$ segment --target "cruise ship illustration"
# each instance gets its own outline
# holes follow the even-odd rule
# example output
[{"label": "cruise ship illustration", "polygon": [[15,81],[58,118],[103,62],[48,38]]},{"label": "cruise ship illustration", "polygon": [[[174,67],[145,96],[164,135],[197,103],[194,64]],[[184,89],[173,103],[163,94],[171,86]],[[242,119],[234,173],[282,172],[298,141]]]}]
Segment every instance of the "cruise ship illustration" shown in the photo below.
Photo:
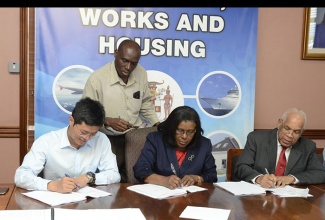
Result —
[{"label": "cruise ship illustration", "polygon": [[205,101],[215,110],[221,110],[225,112],[229,112],[233,110],[236,106],[239,100],[239,91],[237,86],[233,87],[235,88],[230,89],[227,93],[227,95],[221,98],[207,98],[201,97],[201,99]]}]

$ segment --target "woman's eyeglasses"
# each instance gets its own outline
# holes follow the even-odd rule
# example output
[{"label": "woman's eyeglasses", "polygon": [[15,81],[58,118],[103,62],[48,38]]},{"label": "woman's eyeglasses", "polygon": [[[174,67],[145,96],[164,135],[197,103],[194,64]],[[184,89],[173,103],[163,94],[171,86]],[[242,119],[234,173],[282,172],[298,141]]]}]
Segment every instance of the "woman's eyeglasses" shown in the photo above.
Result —
[{"label": "woman's eyeglasses", "polygon": [[185,135],[189,136],[193,135],[196,131],[196,129],[194,130],[187,130],[187,131],[180,129],[176,129],[176,134],[181,135],[187,134]]}]

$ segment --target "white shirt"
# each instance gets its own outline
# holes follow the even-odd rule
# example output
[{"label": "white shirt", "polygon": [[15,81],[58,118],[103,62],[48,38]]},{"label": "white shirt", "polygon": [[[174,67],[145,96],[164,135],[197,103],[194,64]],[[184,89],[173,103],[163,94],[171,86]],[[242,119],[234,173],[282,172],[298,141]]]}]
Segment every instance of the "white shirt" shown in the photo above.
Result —
[{"label": "white shirt", "polygon": [[[39,137],[33,144],[30,151],[25,156],[22,165],[16,170],[15,177],[15,184],[20,187],[30,190],[47,190],[47,184],[52,180],[57,180],[63,177],[67,174],[72,177],[77,177],[90,171],[94,173],[96,178],[95,184],[100,184],[119,183],[121,178],[117,168],[116,156],[111,150],[111,143],[105,134],[99,132],[91,139],[78,149],[71,146],[67,135],[68,125],[67,127],[54,131],[50,132]],[[44,172],[44,176],[43,178],[36,176],[43,170]],[[98,168],[99,173],[95,173]]]}]

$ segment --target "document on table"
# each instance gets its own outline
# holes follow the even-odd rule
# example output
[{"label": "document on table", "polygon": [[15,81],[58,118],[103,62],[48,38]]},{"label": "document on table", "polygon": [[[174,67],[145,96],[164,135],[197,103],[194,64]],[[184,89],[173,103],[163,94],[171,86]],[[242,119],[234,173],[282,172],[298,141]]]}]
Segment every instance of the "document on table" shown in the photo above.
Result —
[{"label": "document on table", "polygon": [[313,196],[309,193],[309,189],[297,188],[287,185],[285,187],[269,188],[264,188],[257,184],[250,183],[243,181],[239,181],[241,182],[224,182],[214,183],[214,185],[218,186],[226,190],[235,195],[251,195],[264,194],[268,191],[272,192],[275,195],[277,195],[281,197],[303,197],[305,198]]},{"label": "document on table", "polygon": [[213,184],[215,185],[226,190],[227,191],[237,196],[248,195],[253,195],[264,194],[266,193],[265,189],[259,186],[243,181],[239,181],[241,182],[217,182]]},{"label": "document on table", "polygon": [[309,188],[296,188],[289,185],[287,185],[283,187],[273,188],[266,189],[266,191],[269,191],[273,193],[274,195],[278,195],[280,197],[301,197],[305,198],[309,197],[313,197],[313,195],[309,194]]},{"label": "document on table", "polygon": [[227,220],[229,216],[231,210],[214,208],[203,207],[187,206],[184,210],[179,217],[182,218],[196,219],[205,220],[216,220],[214,219],[223,220]]},{"label": "document on table", "polygon": [[82,188],[77,192],[67,193],[62,193],[47,191],[34,191],[23,193],[22,194],[29,197],[40,201],[49,205],[54,206],[68,203],[81,201],[86,199],[86,197],[90,197],[95,198],[112,195],[111,193],[94,188],[92,187],[86,186]]},{"label": "document on table", "polygon": [[175,196],[183,195],[188,193],[189,192],[196,192],[206,190],[208,189],[204,188],[192,185],[192,186],[185,187],[174,189],[170,189],[166,187],[158,185],[152,184],[136,184],[138,185],[133,185],[126,188],[130,190],[156,199],[162,199]]},{"label": "document on table", "polygon": [[103,219],[103,216],[109,216],[109,219],[113,220],[116,219],[129,219],[132,215],[132,219],[141,220],[146,220],[143,214],[139,208],[132,208],[110,209],[89,209],[83,210],[73,209],[51,208],[53,209],[31,210],[0,210],[0,219],[7,220],[57,220],[76,219],[80,220],[99,219]]}]

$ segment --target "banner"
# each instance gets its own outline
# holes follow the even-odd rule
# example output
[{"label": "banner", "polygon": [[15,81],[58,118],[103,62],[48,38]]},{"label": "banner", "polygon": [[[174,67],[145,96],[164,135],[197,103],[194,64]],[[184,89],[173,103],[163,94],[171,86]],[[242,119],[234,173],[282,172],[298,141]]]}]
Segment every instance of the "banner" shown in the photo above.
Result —
[{"label": "banner", "polygon": [[217,167],[221,172],[225,167],[226,151],[230,148],[243,148],[246,141],[247,134],[254,129],[254,113],[256,62],[257,20],[258,8],[36,8],[36,24],[35,121],[35,138],[52,130],[56,130],[67,125],[69,116],[75,104],[81,97],[84,85],[87,79],[92,72],[114,59],[114,51],[120,42],[128,38],[135,40],[141,47],[142,56],[139,62],[147,71],[150,90],[152,94],[157,115],[162,122],[174,108],[184,105],[191,106],[197,110],[200,116],[205,136],[211,139]]}]

